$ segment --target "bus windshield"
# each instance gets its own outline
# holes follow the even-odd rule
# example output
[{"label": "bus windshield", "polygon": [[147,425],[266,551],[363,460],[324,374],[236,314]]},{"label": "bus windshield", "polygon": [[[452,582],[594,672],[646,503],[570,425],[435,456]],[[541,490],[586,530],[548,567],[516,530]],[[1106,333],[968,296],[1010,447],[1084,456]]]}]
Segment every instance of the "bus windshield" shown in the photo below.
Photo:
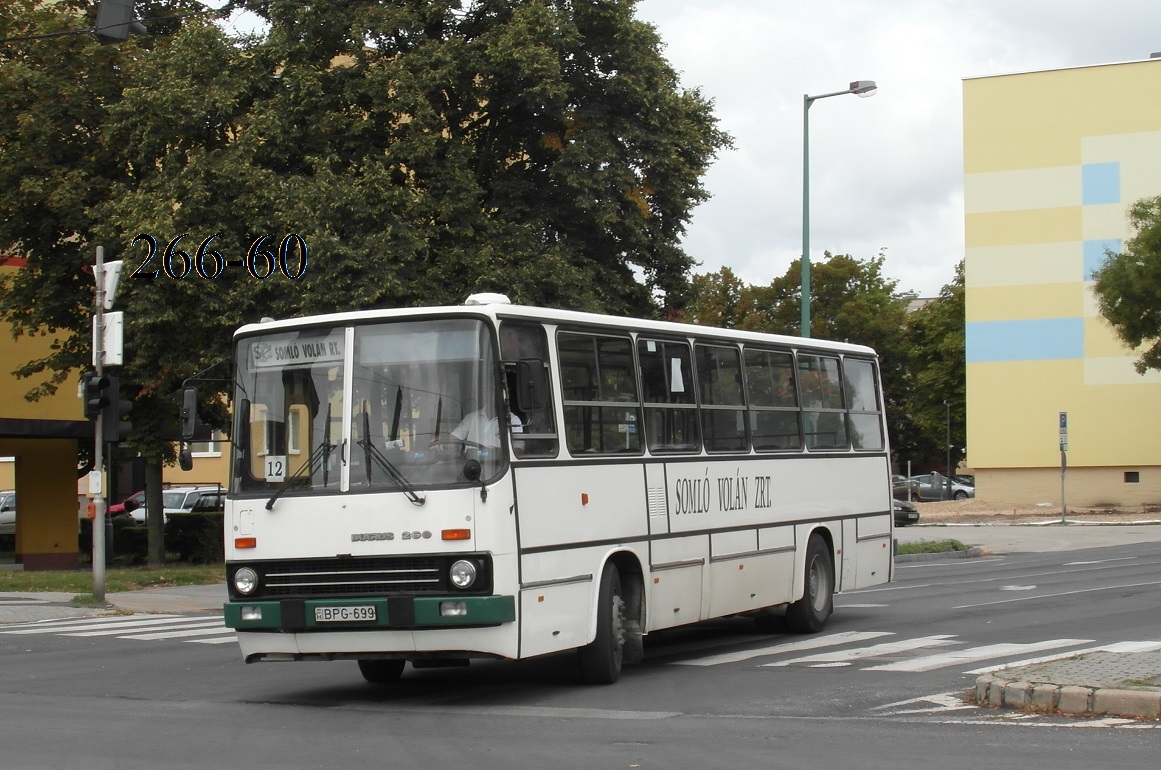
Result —
[{"label": "bus windshield", "polygon": [[505,411],[497,385],[499,368],[489,327],[476,318],[446,318],[435,320],[405,320],[346,327],[311,328],[244,338],[238,342],[236,396],[237,441],[232,483],[235,492],[286,495],[314,492],[401,491],[421,504],[416,488],[485,482],[500,474],[505,456],[501,416]]}]

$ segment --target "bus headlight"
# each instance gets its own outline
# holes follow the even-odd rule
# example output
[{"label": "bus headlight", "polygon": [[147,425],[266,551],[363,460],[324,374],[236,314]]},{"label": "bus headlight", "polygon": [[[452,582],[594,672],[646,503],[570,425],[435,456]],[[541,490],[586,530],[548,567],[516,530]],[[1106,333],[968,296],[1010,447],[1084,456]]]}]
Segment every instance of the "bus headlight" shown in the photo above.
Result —
[{"label": "bus headlight", "polygon": [[242,567],[235,572],[233,579],[234,587],[241,595],[248,595],[254,592],[258,586],[258,575],[254,570],[248,567]]},{"label": "bus headlight", "polygon": [[450,566],[449,575],[452,584],[456,587],[462,589],[470,588],[475,582],[477,578],[477,568],[475,564],[466,560],[458,560]]}]

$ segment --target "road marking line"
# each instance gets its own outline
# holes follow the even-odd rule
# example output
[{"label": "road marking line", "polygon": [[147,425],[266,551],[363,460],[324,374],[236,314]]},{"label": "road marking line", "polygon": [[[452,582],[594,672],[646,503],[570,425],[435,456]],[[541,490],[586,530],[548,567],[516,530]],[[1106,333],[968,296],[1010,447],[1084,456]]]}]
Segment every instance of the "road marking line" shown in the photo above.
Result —
[{"label": "road marking line", "polygon": [[1086,561],[1079,561],[1066,563],[1061,566],[1082,566],[1107,563],[1110,562],[1131,560],[1135,560],[1140,557],[1121,557],[1110,559]]},{"label": "road marking line", "polygon": [[954,635],[938,635],[933,636],[888,642],[856,649],[834,651],[795,658],[789,660],[763,664],[763,667],[783,667],[806,662],[832,662],[849,661],[869,657],[877,657],[920,648],[943,646],[953,644]]},{"label": "road marking line", "polygon": [[[82,631],[141,627],[156,625],[165,625],[177,623],[202,622],[210,620],[207,616],[191,617],[164,616],[160,617],[150,615],[147,619],[127,620],[123,617],[119,618],[117,622],[79,622],[67,623],[8,631],[0,631],[0,633],[21,635],[40,634],[64,634]],[[222,622],[219,618],[215,622]]]},{"label": "road marking line", "polygon": [[708,656],[702,658],[673,662],[673,665],[702,666],[710,666],[742,661],[758,657],[832,646],[874,638],[895,635],[891,632],[842,632],[812,639]]},{"label": "road marking line", "polygon": [[205,636],[219,634],[223,633],[224,627],[218,626],[206,628],[190,628],[192,629],[144,634],[131,634],[119,636],[120,639],[148,640],[158,640],[199,636]]},{"label": "road marking line", "polygon": [[1161,586],[1160,582],[1147,582],[1135,584],[1119,585],[1048,594],[987,602],[976,604],[955,606],[951,609],[963,609],[976,608],[1023,601],[1036,600],[1081,594],[1100,591],[1117,590],[1128,588]]},{"label": "road marking line", "polygon": [[209,639],[190,639],[190,643],[214,644],[237,643],[237,634],[230,634],[229,636]]},{"label": "road marking line", "polygon": [[1161,650],[1161,641],[1127,641],[1070,651],[1053,655],[1008,662],[968,671],[963,673],[979,675],[989,673],[1003,669],[1020,667],[1059,660],[1095,652],[1149,652]]},{"label": "road marking line", "polygon": [[127,631],[131,632],[139,629],[145,631],[171,631],[204,626],[208,627],[223,628],[223,623],[221,619],[212,619],[193,622],[171,622],[149,627],[141,626],[133,626],[125,628],[103,629],[95,631],[72,632],[62,633],[62,636],[81,637],[116,636],[123,638]]},{"label": "road marking line", "polygon": [[917,672],[927,671],[974,661],[1055,648],[1091,643],[1090,639],[1058,639],[1026,644],[994,644],[954,651],[939,655],[925,656],[910,660],[866,668],[861,670]]}]

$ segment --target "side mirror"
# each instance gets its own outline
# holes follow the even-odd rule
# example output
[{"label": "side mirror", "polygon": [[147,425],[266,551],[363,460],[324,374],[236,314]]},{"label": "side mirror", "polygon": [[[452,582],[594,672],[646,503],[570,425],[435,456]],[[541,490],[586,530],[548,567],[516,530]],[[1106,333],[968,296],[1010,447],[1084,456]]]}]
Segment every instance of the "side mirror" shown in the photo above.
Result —
[{"label": "side mirror", "polygon": [[193,469],[192,451],[189,443],[183,442],[179,451],[179,466],[182,471],[189,471]]},{"label": "side mirror", "polygon": [[523,359],[515,363],[516,376],[515,397],[517,407],[521,412],[540,411],[546,408],[548,387],[548,380],[544,363],[539,359]]},{"label": "side mirror", "polygon": [[197,389],[192,386],[182,388],[182,405],[180,415],[181,438],[185,441],[193,440],[198,420],[197,397]]}]

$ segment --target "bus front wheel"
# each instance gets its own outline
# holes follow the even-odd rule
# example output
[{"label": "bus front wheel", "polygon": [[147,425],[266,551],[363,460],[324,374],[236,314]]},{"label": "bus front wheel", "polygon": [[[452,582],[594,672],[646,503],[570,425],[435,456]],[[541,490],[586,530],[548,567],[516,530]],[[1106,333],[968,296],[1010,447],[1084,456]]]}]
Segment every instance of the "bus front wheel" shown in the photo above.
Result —
[{"label": "bus front wheel", "polygon": [[785,618],[787,626],[794,633],[817,633],[824,628],[833,608],[834,571],[830,550],[823,538],[817,535],[812,535],[808,542],[805,565],[804,595],[801,599],[788,607]]},{"label": "bus front wheel", "polygon": [[581,675],[584,681],[591,684],[612,684],[618,680],[622,670],[625,626],[625,607],[619,573],[616,567],[610,564],[603,571],[598,595],[596,633],[594,641],[578,650]]},{"label": "bus front wheel", "polygon": [[405,660],[379,659],[361,659],[357,661],[360,672],[367,682],[378,684],[392,683],[399,680],[405,665]]}]

